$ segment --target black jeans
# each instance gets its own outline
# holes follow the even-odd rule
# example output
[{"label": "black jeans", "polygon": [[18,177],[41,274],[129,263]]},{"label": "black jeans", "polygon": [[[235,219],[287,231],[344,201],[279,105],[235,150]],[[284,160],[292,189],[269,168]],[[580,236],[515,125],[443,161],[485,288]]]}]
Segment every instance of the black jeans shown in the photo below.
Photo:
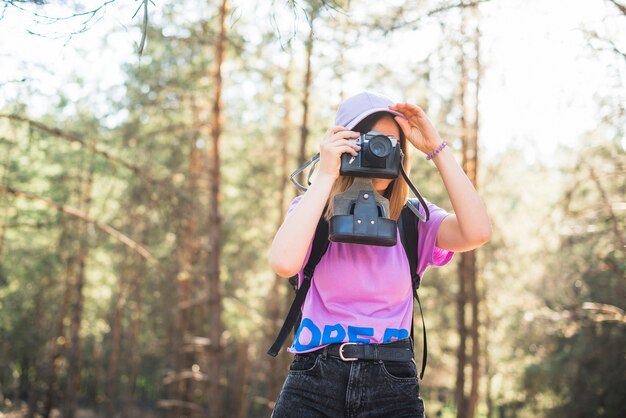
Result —
[{"label": "black jeans", "polygon": [[361,360],[349,362],[327,355],[323,349],[315,352],[295,355],[272,414],[272,418],[296,417],[301,418],[325,417],[340,418],[354,418],[379,417],[390,418],[411,417],[424,418],[424,404],[420,397],[416,366],[413,360],[406,362],[374,361]]}]

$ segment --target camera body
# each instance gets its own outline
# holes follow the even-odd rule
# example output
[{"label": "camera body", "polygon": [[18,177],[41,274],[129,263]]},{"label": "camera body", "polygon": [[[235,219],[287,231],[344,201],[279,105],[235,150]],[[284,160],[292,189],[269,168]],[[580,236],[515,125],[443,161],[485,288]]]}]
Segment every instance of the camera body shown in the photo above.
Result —
[{"label": "camera body", "polygon": [[402,152],[398,139],[392,136],[388,136],[376,131],[372,131],[361,135],[353,141],[362,147],[355,157],[348,153],[342,154],[341,159],[340,175],[347,176],[375,178],[384,178],[388,179],[397,178],[400,173],[400,166],[402,162]]}]

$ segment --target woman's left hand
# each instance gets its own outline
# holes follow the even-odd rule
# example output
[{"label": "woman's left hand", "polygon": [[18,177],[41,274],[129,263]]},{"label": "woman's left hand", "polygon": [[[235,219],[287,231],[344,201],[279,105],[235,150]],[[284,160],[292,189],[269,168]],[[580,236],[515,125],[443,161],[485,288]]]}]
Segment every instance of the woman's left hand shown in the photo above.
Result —
[{"label": "woman's left hand", "polygon": [[408,103],[398,103],[389,107],[392,110],[398,111],[406,117],[404,118],[397,116],[394,117],[401,127],[406,138],[418,149],[426,154],[429,154],[438,148],[442,141],[437,131],[426,114],[423,109],[416,105]]}]

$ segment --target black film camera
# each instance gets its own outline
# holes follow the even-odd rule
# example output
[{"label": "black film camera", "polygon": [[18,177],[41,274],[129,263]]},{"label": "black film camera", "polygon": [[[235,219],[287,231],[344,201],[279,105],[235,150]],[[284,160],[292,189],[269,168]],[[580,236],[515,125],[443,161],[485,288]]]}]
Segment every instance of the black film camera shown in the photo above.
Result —
[{"label": "black film camera", "polygon": [[398,139],[392,136],[385,135],[376,131],[370,131],[355,140],[357,144],[361,146],[361,149],[355,157],[348,153],[344,153],[341,158],[340,175],[347,176],[390,179],[399,177],[400,172],[400,168],[402,161],[402,152]]}]

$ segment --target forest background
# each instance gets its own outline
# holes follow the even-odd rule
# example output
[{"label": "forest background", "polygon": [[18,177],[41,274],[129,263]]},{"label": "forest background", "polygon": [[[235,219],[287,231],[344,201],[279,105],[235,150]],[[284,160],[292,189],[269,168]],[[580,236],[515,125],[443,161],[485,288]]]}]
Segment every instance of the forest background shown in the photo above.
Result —
[{"label": "forest background", "polygon": [[[266,252],[288,204],[297,194],[287,175],[315,152],[342,99],[366,88],[423,107],[480,192],[495,230],[491,242],[474,252],[457,254],[448,267],[427,271],[420,293],[429,335],[429,364],[420,388],[430,417],[626,417],[625,248],[626,4],[615,0],[285,1],[24,1],[0,2],[0,416],[127,417],[268,417],[291,360],[287,352],[272,360],[266,353],[293,297],[293,290],[270,270]],[[411,177],[425,197],[443,208],[452,210],[436,167],[414,152]],[[419,364],[422,340],[418,337],[416,355]]]}]

